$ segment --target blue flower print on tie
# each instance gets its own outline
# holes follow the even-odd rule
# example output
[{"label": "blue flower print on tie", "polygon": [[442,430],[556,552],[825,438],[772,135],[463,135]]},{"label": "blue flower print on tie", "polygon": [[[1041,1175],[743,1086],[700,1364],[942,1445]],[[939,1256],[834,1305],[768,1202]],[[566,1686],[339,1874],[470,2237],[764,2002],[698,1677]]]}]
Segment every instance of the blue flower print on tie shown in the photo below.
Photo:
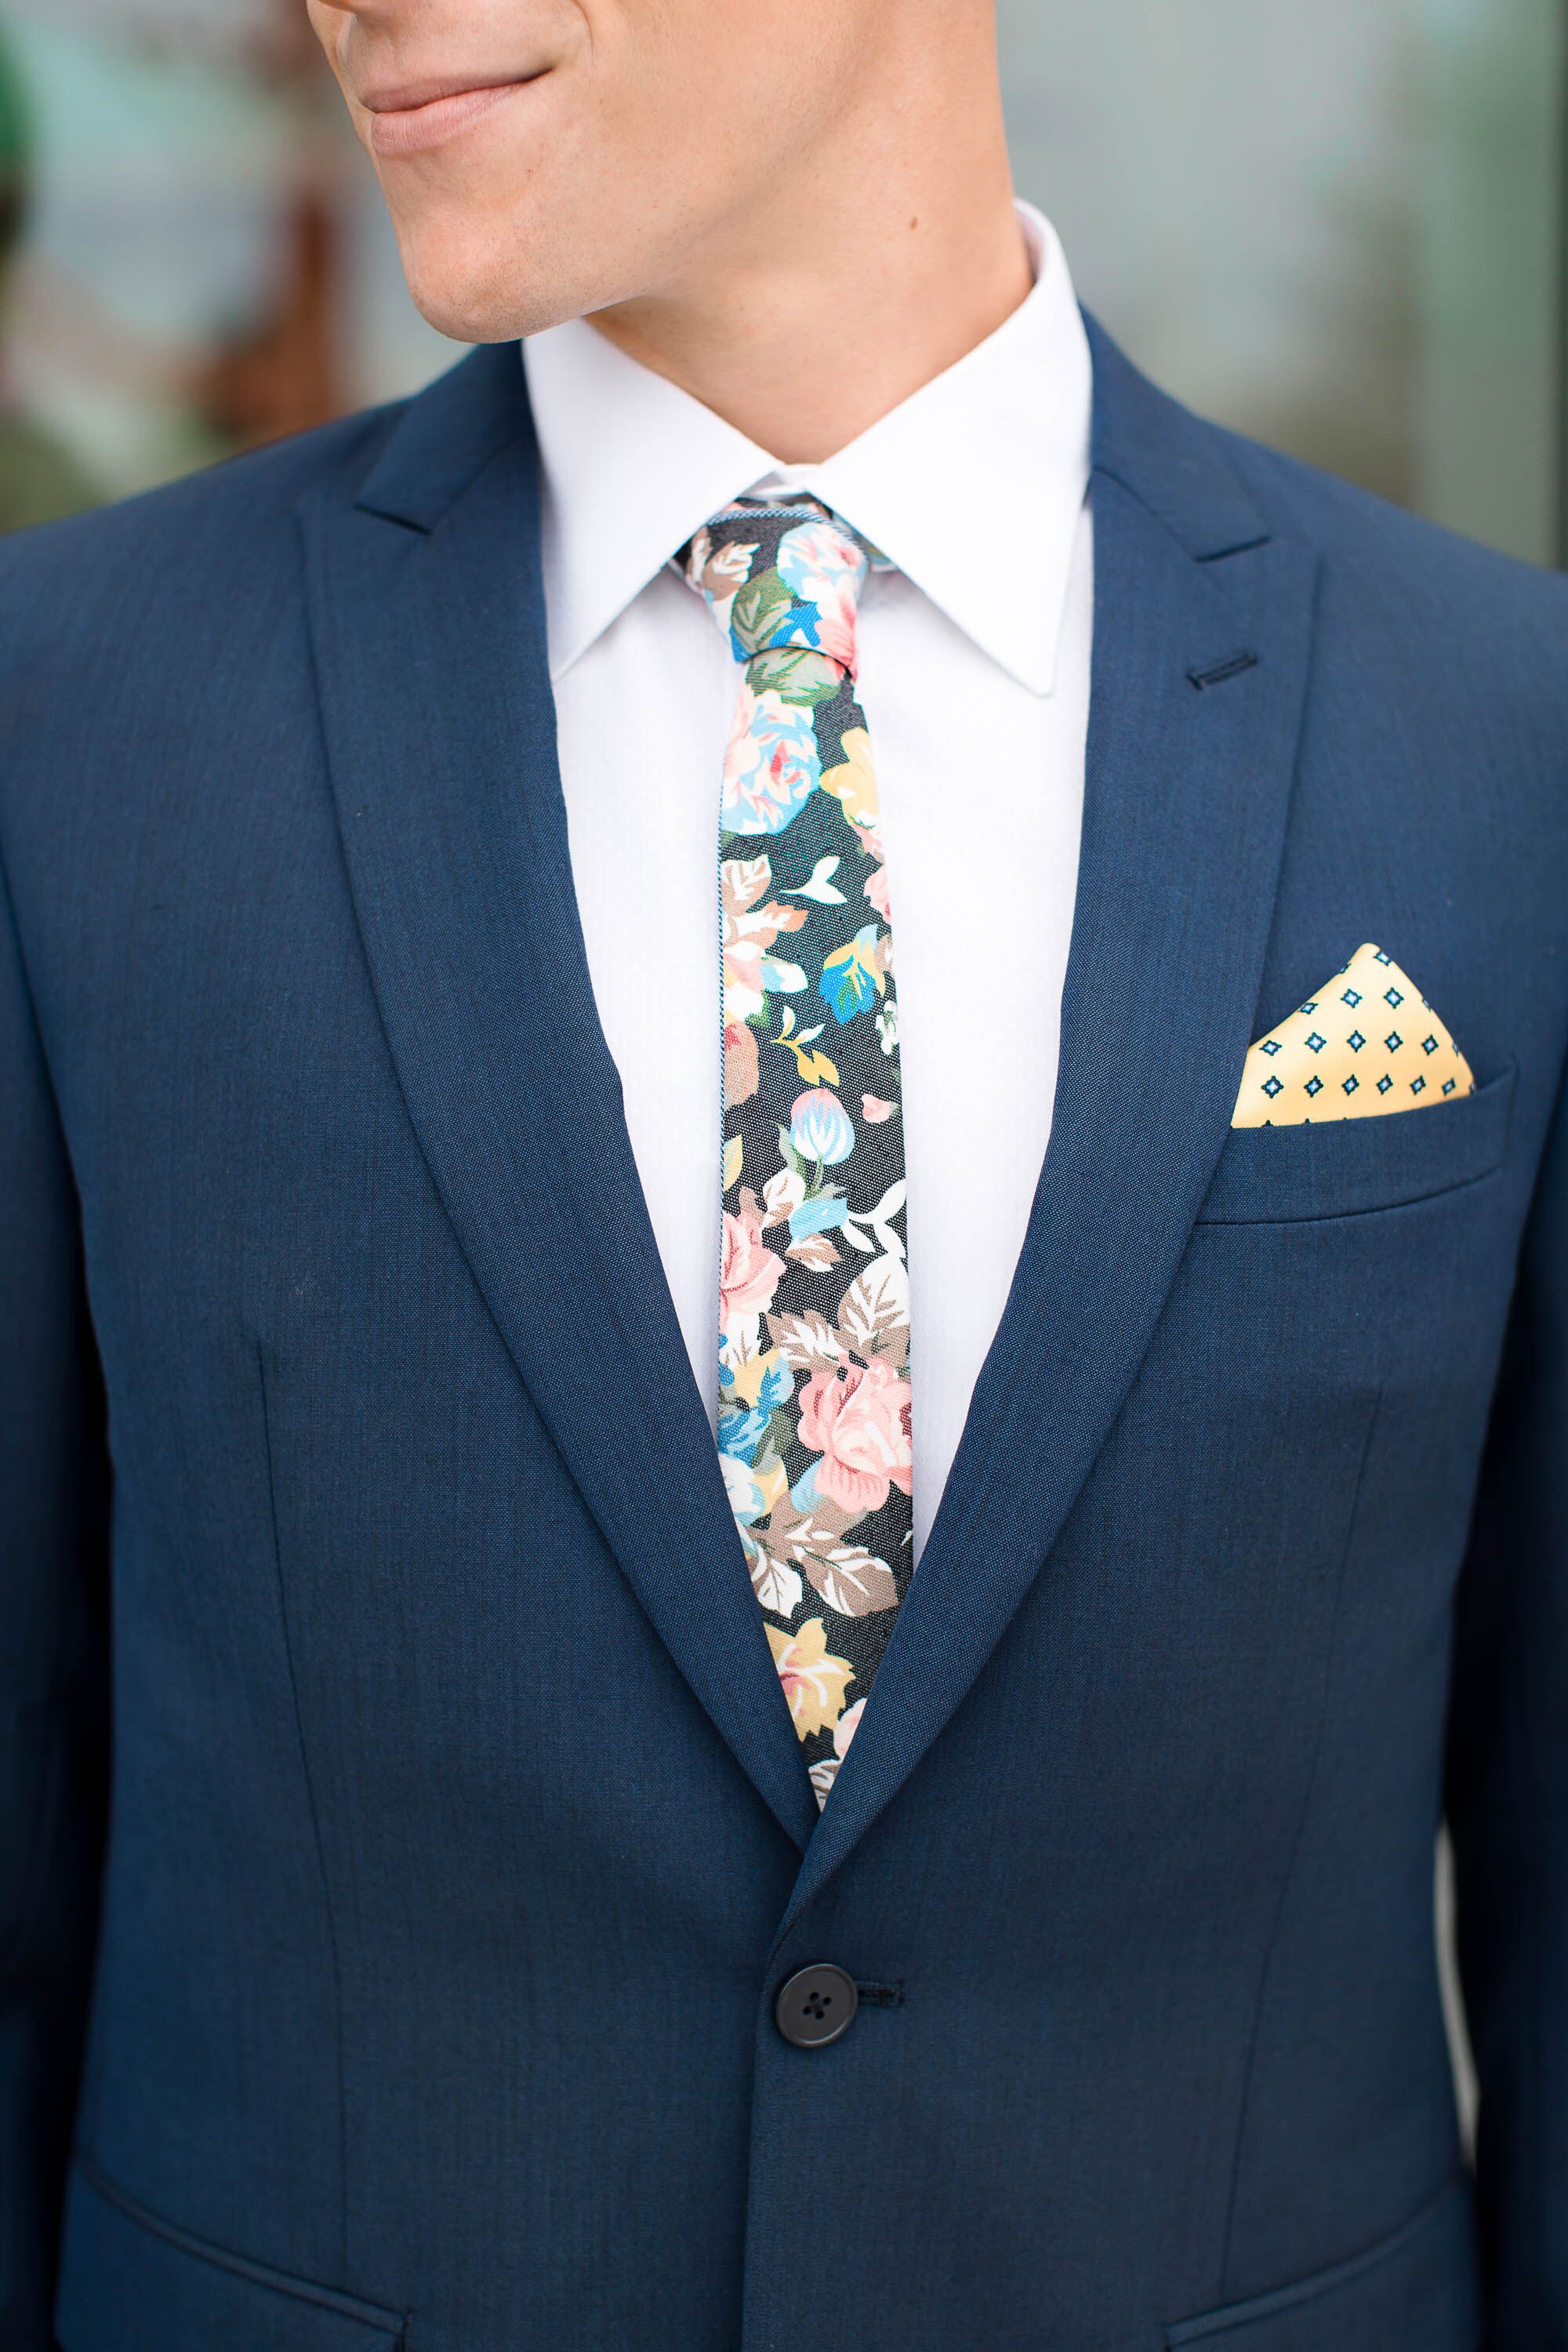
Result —
[{"label": "blue flower print on tie", "polygon": [[823,651],[852,673],[857,664],[857,603],[867,568],[867,557],[859,543],[826,518],[792,529],[781,541],[775,557],[775,571],[797,603],[789,625],[773,642],[808,645]]},{"label": "blue flower print on tie", "polygon": [[754,694],[748,685],[742,688],[722,776],[721,822],[728,831],[772,836],[784,831],[813,795],[821,775],[821,757],[810,710],[785,701],[773,690]]},{"label": "blue flower print on tie", "polygon": [[818,983],[818,993],[828,1004],[840,1026],[871,1006],[887,987],[879,929],[874,923],[858,929],[852,940],[826,955]]},{"label": "blue flower print on tie", "polygon": [[856,1146],[853,1125],[837,1096],[828,1088],[815,1088],[800,1095],[793,1106],[790,1127],[790,1141],[804,1160],[832,1166],[848,1158]]}]

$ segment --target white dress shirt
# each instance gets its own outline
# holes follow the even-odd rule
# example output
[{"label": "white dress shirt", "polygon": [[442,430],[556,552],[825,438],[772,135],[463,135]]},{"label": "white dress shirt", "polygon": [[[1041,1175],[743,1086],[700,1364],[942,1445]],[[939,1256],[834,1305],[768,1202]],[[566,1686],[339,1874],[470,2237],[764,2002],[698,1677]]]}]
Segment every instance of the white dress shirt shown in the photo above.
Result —
[{"label": "white dress shirt", "polygon": [[1049,1130],[1079,843],[1091,645],[1092,541],[1088,498],[1092,365],[1064,256],[1050,225],[1021,205],[1036,278],[1028,298],[991,336],[825,463],[786,468],[713,413],[576,320],[529,340],[524,360],[543,465],[543,590],[575,890],[599,1017],[622,1082],[627,1126],[657,1243],[700,1392],[716,1412],[719,1297],[721,984],[715,887],[721,770],[741,670],[705,606],[668,561],[705,520],[742,492],[809,492],[885,551],[897,571],[870,576],[860,601],[858,688],[874,754],[893,909],[910,1274],[914,1549],[924,1543],[1013,1277]]}]

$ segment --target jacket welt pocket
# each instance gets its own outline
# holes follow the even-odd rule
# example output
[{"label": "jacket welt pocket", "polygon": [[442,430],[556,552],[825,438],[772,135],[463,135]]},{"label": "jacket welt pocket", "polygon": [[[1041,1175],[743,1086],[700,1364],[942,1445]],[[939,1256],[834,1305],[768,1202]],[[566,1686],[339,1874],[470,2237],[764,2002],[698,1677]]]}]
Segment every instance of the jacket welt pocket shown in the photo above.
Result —
[{"label": "jacket welt pocket", "polygon": [[68,2189],[55,2333],[62,2352],[397,2352],[405,2343],[404,2316],[291,2275],[192,2235],[136,2203],[86,2160],[78,2158]]},{"label": "jacket welt pocket", "polygon": [[1192,2346],[1214,2346],[1214,2352],[1479,2352],[1482,2332],[1479,2279],[1470,2187],[1461,2176],[1400,2228],[1358,2254],[1274,2291],[1172,2325],[1164,2332],[1167,2352]]},{"label": "jacket welt pocket", "polygon": [[1477,1182],[1495,1171],[1503,1159],[1516,1074],[1513,1065],[1469,1096],[1426,1108],[1354,1119],[1232,1129],[1197,1216],[1200,1224],[1239,1224],[1329,1219],[1415,1202]]}]

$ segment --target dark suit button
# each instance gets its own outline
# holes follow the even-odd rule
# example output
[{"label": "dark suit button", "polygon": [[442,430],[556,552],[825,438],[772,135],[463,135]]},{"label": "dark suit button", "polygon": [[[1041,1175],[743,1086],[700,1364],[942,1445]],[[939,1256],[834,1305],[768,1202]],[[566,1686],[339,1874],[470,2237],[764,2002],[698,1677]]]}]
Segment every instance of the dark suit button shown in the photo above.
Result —
[{"label": "dark suit button", "polygon": [[858,1997],[854,1980],[836,1966],[818,1963],[802,1969],[787,1979],[779,1991],[774,2007],[775,2021],[784,2038],[793,2045],[804,2049],[822,2047],[838,2039],[847,2029],[856,2015]]}]

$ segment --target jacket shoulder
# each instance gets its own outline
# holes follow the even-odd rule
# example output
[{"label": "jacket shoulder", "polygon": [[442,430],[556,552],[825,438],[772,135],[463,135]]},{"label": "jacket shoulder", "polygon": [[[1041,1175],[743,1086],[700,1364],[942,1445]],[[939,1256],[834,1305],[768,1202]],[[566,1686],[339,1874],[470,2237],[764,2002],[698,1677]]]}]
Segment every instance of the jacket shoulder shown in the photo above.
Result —
[{"label": "jacket shoulder", "polygon": [[1484,704],[1512,687],[1542,696],[1561,722],[1568,701],[1568,583],[1563,575],[1489,550],[1315,467],[1205,418],[1146,378],[1091,314],[1086,312],[1095,386],[1094,463],[1152,512],[1200,562],[1243,551],[1274,538],[1294,541],[1319,559],[1320,649],[1337,666],[1354,635],[1408,657],[1396,687],[1445,681]]},{"label": "jacket shoulder", "polygon": [[1234,467],[1274,525],[1317,547],[1330,591],[1370,625],[1375,620],[1432,645],[1465,645],[1475,677],[1479,656],[1495,656],[1508,671],[1537,669],[1540,684],[1568,702],[1568,576],[1493,550],[1314,466],[1218,426],[1211,426]]},{"label": "jacket shoulder", "polygon": [[365,411],[230,459],[116,504],[12,534],[0,541],[0,641],[13,647],[76,635],[75,625],[123,604],[124,600],[200,604],[247,574],[253,576],[294,547],[294,508],[312,489],[352,486],[363,476],[406,407],[402,403]]},{"label": "jacket shoulder", "polygon": [[1508,907],[1515,929],[1554,955],[1568,872],[1568,577],[1479,544],[1305,463],[1226,434],[1226,455],[1275,532],[1314,550],[1318,573],[1303,756],[1318,777],[1336,775],[1335,806],[1342,812],[1348,777],[1363,823],[1384,825],[1388,842],[1425,838],[1452,896]]}]

